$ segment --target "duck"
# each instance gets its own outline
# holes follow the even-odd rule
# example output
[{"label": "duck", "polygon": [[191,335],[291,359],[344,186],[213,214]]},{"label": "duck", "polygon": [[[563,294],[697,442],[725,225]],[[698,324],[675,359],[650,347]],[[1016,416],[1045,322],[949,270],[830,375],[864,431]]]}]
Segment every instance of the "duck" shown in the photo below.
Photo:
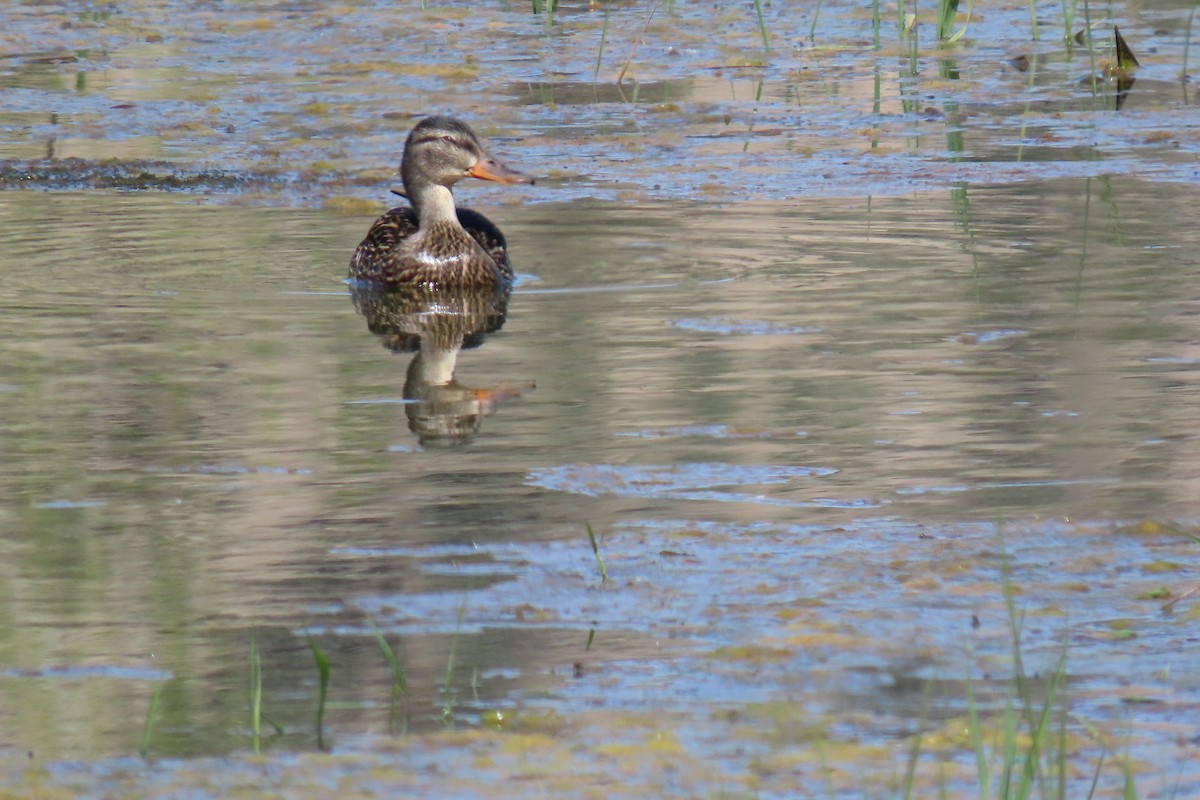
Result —
[{"label": "duck", "polygon": [[457,208],[451,189],[459,181],[468,177],[506,184],[535,184],[534,178],[504,165],[489,155],[470,126],[455,117],[428,116],[413,127],[406,141],[401,166],[404,195],[411,205],[393,208],[374,222],[350,261],[350,279],[388,286],[417,286],[422,285],[464,287],[511,285],[514,276],[504,235],[497,226],[479,212]]}]

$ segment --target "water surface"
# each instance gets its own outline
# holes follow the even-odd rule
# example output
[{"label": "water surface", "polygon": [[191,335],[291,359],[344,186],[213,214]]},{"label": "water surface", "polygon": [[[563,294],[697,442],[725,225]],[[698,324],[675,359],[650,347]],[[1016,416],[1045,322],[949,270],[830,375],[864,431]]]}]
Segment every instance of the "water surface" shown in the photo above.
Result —
[{"label": "water surface", "polygon": [[[975,9],[967,37],[939,47],[923,17],[912,37],[852,6],[767,5],[771,50],[764,49],[753,12],[680,5],[563,6],[552,20],[515,5],[208,4],[131,2],[92,11],[20,6],[5,16],[0,101],[0,524],[0,754],[13,786],[90,794],[226,796],[246,788],[324,797],[329,788],[410,796],[699,796],[897,796],[916,740],[918,791],[977,796],[967,710],[974,703],[990,735],[1001,730],[1014,665],[1014,628],[1031,698],[1047,691],[1066,646],[1069,793],[1118,792],[1127,763],[1144,798],[1200,794],[1191,763],[1200,677],[1190,656],[1195,602],[1184,598],[1196,573],[1197,279],[1195,90],[1184,80],[1189,10],[1170,2],[1110,6],[1091,49],[1061,43],[1061,9],[1041,9],[1035,37],[1026,3]],[[372,298],[343,282],[349,255],[394,185],[399,146],[414,117],[433,110],[465,116],[504,160],[540,176],[537,187],[463,186],[460,196],[503,226],[521,279],[510,297]],[[250,642],[261,657],[268,757],[251,759]],[[1143,61],[1132,85],[1100,78],[1117,23]],[[320,692],[310,641],[328,656],[333,674],[321,737],[314,722]],[[376,628],[404,665],[408,691],[396,704]],[[135,758],[154,694],[160,694],[146,760]]]},{"label": "water surface", "polygon": [[[136,747],[149,694],[164,687],[155,752],[194,756],[247,750],[247,648],[252,635],[263,660],[266,708],[286,730],[277,748],[314,749],[315,674],[306,635],[329,653],[334,676],[326,734],[349,754],[388,734],[389,672],[370,631],[372,622],[396,645],[407,666],[409,731],[478,726],[496,713],[547,712],[591,726],[596,709],[690,716],[712,734],[683,742],[687,753],[735,758],[716,731],[767,703],[796,703],[835,740],[885,744],[962,707],[961,679],[1002,678],[1011,668],[1003,569],[1018,592],[1028,670],[1052,669],[1065,640],[1077,714],[1125,730],[1131,749],[1151,764],[1170,765],[1198,677],[1186,657],[1189,623],[1160,611],[1151,589],[1187,590],[1195,549],[1178,531],[1194,528],[1195,233],[1153,209],[1194,204],[1191,188],[1104,177],[894,197],[739,204],[598,202],[499,208],[521,276],[501,328],[458,356],[456,383],[494,398],[458,446],[425,446],[406,415],[405,378],[413,354],[388,351],[353,306],[341,275],[366,220],[299,210],[213,208],[163,194],[21,193],[4,195],[4,534],[8,618],[0,679],[7,745],[48,760],[126,754]],[[602,586],[584,524],[596,531],[610,581]],[[759,759],[789,746],[755,743]],[[1114,621],[1136,635],[1113,640]]]}]

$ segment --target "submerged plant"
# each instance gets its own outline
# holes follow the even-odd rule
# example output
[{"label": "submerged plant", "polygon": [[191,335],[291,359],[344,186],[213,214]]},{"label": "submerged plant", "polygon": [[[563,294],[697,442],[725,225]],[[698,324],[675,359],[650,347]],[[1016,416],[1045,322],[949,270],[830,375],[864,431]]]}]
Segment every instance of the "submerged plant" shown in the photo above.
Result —
[{"label": "submerged plant", "polygon": [[591,546],[593,552],[596,560],[602,584],[607,582],[607,574],[603,559],[600,552],[595,534],[590,524],[585,522],[585,525]]},{"label": "submerged plant", "polygon": [[271,725],[275,732],[273,738],[283,734],[283,728],[262,712],[262,676],[261,661],[253,634],[250,640],[249,656],[252,747],[255,754],[260,753],[262,748],[261,725],[264,721]]},{"label": "submerged plant", "polygon": [[557,8],[558,0],[532,0],[532,10],[535,15],[545,14],[547,26],[553,25],[553,16]]},{"label": "submerged plant", "polygon": [[604,17],[598,49],[596,64],[593,77],[593,82],[597,81],[602,62],[603,54],[608,32],[611,6],[607,3],[605,3]]},{"label": "submerged plant", "polygon": [[967,18],[959,30],[954,31],[954,21],[959,12],[959,0],[937,0],[937,40],[951,45],[967,33],[967,25],[971,25],[971,15],[974,5],[972,0],[967,0]]},{"label": "submerged plant", "polygon": [[152,695],[143,728],[143,731],[139,747],[139,753],[144,759],[149,750],[154,728],[155,720],[159,703],[163,689],[163,684],[160,684],[155,690]]},{"label": "submerged plant", "polygon": [[1075,39],[1072,33],[1078,0],[1061,0],[1062,6],[1064,30],[1063,35],[1063,41],[1069,49]]},{"label": "submerged plant", "polygon": [[[813,11],[813,17],[809,29],[809,42],[815,44],[815,32],[822,6],[822,0],[818,0]],[[876,38],[876,49],[878,49],[878,0],[873,0],[875,17],[874,19]]]},{"label": "submerged plant", "polygon": [[[627,101],[622,85],[624,78],[632,63],[637,51],[637,43],[644,37],[659,6],[658,0],[656,0],[648,13],[646,21],[643,28],[641,37],[636,40],[628,58],[619,73],[616,79],[616,83],[618,90],[623,102]],[[634,100],[636,103],[636,95],[637,89],[635,83],[635,95]]]},{"label": "submerged plant", "polygon": [[763,15],[761,0],[754,0],[754,5],[758,24],[763,44],[764,51],[770,51],[770,44],[767,30]]},{"label": "submerged plant", "polygon": [[[1067,658],[1068,650],[1065,636],[1055,665],[1043,682],[1040,701],[1034,695],[1033,685],[1024,668],[1021,634],[1025,615],[1016,608],[1007,559],[1002,568],[1003,593],[1009,624],[1013,670],[1002,715],[1001,739],[998,744],[999,765],[993,773],[995,752],[988,752],[971,679],[966,681],[970,744],[974,751],[980,799],[987,800],[994,796],[1000,800],[1025,800],[1033,795],[1035,786],[1040,797],[1067,797],[1069,772],[1066,761],[1068,745]],[[1126,764],[1123,771],[1123,797],[1132,800],[1137,796],[1130,767]],[[1101,751],[1087,798],[1093,798],[1108,748]],[[1100,740],[1094,729],[1079,720],[1088,733]]]},{"label": "submerged plant", "polygon": [[[938,40],[944,42],[950,40],[959,5],[959,0],[938,0],[937,11],[937,23],[936,30]],[[961,30],[956,37],[962,35]]]},{"label": "submerged plant", "polygon": [[319,679],[319,691],[316,715],[316,731],[318,748],[324,750],[325,746],[323,736],[323,720],[327,697],[330,677],[330,666],[327,658],[310,635],[308,639],[308,644],[313,654],[318,671]]},{"label": "submerged plant", "polygon": [[389,706],[389,731],[395,734],[395,720],[397,707],[399,699],[403,698],[405,702],[405,712],[401,729],[401,733],[407,733],[409,720],[408,711],[408,693],[405,674],[403,666],[386,640],[373,621],[369,620],[375,639],[389,664],[393,676]]},{"label": "submerged plant", "polygon": [[261,752],[261,708],[262,684],[261,663],[256,646],[255,638],[251,635],[249,656],[250,666],[251,720],[252,745],[255,755]]},{"label": "submerged plant", "polygon": [[455,663],[456,652],[462,621],[465,615],[467,597],[465,594],[456,616],[456,626],[451,642],[442,690],[443,698],[442,717],[443,723],[449,727],[453,725],[454,717],[454,704],[452,692],[452,680]]},{"label": "submerged plant", "polygon": [[1188,79],[1187,72],[1187,68],[1193,24],[1197,9],[1197,7],[1193,7],[1188,16],[1184,39],[1184,47],[1182,57],[1182,62],[1180,72],[1180,80],[1184,87],[1184,100],[1186,105],[1187,101],[1186,85]]}]

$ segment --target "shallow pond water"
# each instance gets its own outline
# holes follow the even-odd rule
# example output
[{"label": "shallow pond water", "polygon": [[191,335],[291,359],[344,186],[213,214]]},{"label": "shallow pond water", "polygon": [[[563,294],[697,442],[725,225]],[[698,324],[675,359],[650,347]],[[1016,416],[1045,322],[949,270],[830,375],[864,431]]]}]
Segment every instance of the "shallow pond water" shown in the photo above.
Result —
[{"label": "shallow pond water", "polygon": [[[552,25],[518,7],[441,6],[401,18],[390,5],[135,3],[78,13],[22,5],[7,13],[0,76],[0,184],[0,228],[0,387],[6,423],[0,431],[0,754],[14,788],[84,794],[227,796],[235,791],[446,797],[546,797],[898,795],[916,741],[919,790],[977,796],[969,709],[997,736],[1009,698],[1016,627],[1028,695],[1050,693],[1065,645],[1071,794],[1085,795],[1097,769],[1106,792],[1133,774],[1142,797],[1200,794],[1193,759],[1200,674],[1191,657],[1198,603],[1181,596],[1196,582],[1197,278],[1200,131],[1192,86],[1178,81],[1188,15],[1168,2],[1108,9],[1144,60],[1133,88],[1081,81],[1098,69],[1084,50],[1030,37],[1025,4],[981,10],[963,44],[913,50],[892,30],[877,49],[864,11],[825,5],[812,42],[805,10],[767,7],[775,48],[764,54],[751,8],[715,15],[695,6],[563,7]],[[533,188],[462,187],[461,197],[503,225],[520,278],[511,296],[379,297],[343,282],[348,258],[394,179],[396,152],[414,114],[434,109],[465,114],[507,161],[545,177]],[[261,660],[268,757],[250,757],[250,643]],[[328,657],[332,677],[320,736],[314,720],[321,690],[310,641]],[[407,690],[396,703],[378,629],[404,666]],[[148,761],[135,757],[154,702]],[[450,329],[466,346],[432,346]]]},{"label": "shallow pond water", "polygon": [[[485,724],[496,714],[554,715],[557,724],[593,725],[597,711],[666,715],[691,756],[733,759],[719,732],[734,724],[753,759],[788,758],[788,726],[828,726],[830,740],[885,747],[965,710],[962,679],[973,678],[982,708],[999,703],[1011,663],[1011,630],[1003,592],[1005,564],[1022,611],[1026,669],[1044,675],[1067,642],[1074,713],[1112,729],[1132,754],[1165,770],[1188,732],[1200,676],[1185,654],[1195,634],[1189,614],[1162,614],[1157,590],[1186,591],[1196,566],[1194,485],[1197,233],[1147,209],[1195,204],[1195,189],[1100,177],[884,198],[728,205],[593,203],[500,208],[521,277],[501,328],[459,354],[455,381],[478,402],[457,443],[422,441],[406,379],[414,355],[390,351],[356,308],[339,276],[365,220],[297,210],[204,207],[164,194],[17,193],[3,196],[4,266],[6,638],[1,679],[7,745],[49,760],[118,754],[136,747],[150,694],[163,686],[154,752],[166,756],[247,751],[249,639],[263,659],[265,709],[286,730],[275,748],[315,751],[316,674],[306,636],[328,653],[333,676],[325,739],[340,753],[369,753],[399,723],[416,733]],[[389,714],[390,674],[370,626],[374,624],[399,648],[411,687],[406,708]],[[584,525],[595,531],[609,580],[602,584]]]}]

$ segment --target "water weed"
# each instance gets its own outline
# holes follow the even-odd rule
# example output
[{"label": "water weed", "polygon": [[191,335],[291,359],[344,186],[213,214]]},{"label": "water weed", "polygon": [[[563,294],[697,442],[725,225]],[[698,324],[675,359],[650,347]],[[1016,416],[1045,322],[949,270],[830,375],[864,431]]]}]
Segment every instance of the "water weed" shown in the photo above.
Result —
[{"label": "water weed", "polygon": [[590,523],[585,523],[585,525],[592,550],[596,561],[602,584],[607,582],[607,574],[605,565],[601,555],[596,537]]},{"label": "water weed", "polygon": [[403,699],[405,707],[400,733],[407,733],[409,723],[408,690],[404,668],[397,656],[373,621],[369,621],[375,639],[391,669],[392,677],[389,705],[389,732],[396,733],[395,725],[398,702]]},{"label": "water weed", "polygon": [[257,754],[261,752],[262,692],[262,682],[261,661],[257,649],[255,638],[251,635],[249,653],[250,697],[252,746],[253,752]]},{"label": "water weed", "polygon": [[450,646],[442,689],[443,704],[441,717],[444,724],[448,727],[453,727],[454,719],[454,700],[452,683],[457,647],[460,638],[462,622],[466,611],[467,596],[465,595],[457,613],[455,630],[451,640]]},{"label": "water weed", "polygon": [[139,747],[139,753],[144,759],[148,754],[153,734],[156,716],[163,688],[163,684],[159,684],[153,692],[143,727],[142,735]]},{"label": "water weed", "polygon": [[771,49],[768,33],[763,14],[761,0],[754,0],[754,5],[759,29],[762,40],[764,52],[769,52]]},{"label": "water weed", "polygon": [[318,671],[319,683],[318,703],[316,713],[316,729],[317,745],[319,749],[325,749],[323,734],[323,723],[330,679],[330,666],[326,656],[310,636],[307,641],[314,658]]},{"label": "water weed", "polygon": [[598,49],[596,63],[593,78],[594,82],[598,80],[599,72],[601,68],[605,44],[606,43],[609,26],[611,7],[607,2],[604,9],[604,17]]}]

